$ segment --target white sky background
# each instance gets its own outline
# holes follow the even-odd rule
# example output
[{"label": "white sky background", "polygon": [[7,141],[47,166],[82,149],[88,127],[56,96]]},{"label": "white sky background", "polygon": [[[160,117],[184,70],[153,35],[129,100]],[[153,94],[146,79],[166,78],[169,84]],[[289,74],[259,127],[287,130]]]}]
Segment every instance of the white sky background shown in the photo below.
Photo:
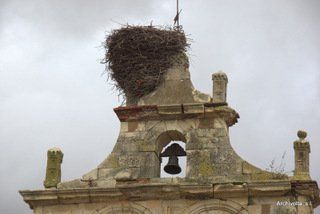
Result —
[{"label": "white sky background", "polygon": [[[1,145],[0,164],[1,178],[0,213],[12,214],[21,213],[32,213],[17,192],[21,189],[41,189],[45,174],[46,150],[52,147],[60,147],[65,154],[62,169],[62,180],[68,180],[78,178],[95,167],[111,152],[119,131],[119,122],[112,109],[121,104],[115,92],[102,74],[105,66],[99,63],[105,52],[101,47],[106,31],[120,27],[118,23],[126,23],[148,25],[152,19],[154,25],[170,25],[175,14],[175,0],[148,1],[112,0],[71,0],[67,1],[20,0],[0,0],[0,141]],[[228,93],[228,103],[241,114],[239,123],[230,128],[231,144],[240,156],[257,166],[265,169],[274,157],[279,165],[283,153],[286,152],[286,171],[294,170],[293,141],[297,139],[296,135],[297,129],[306,129],[311,145],[311,174],[314,180],[320,181],[319,157],[320,147],[320,39],[320,0],[196,0],[180,0],[182,9],[181,22],[185,31],[193,41],[190,50],[191,74],[195,87],[203,92],[211,94],[211,73],[220,70],[225,71],[229,76]]]}]

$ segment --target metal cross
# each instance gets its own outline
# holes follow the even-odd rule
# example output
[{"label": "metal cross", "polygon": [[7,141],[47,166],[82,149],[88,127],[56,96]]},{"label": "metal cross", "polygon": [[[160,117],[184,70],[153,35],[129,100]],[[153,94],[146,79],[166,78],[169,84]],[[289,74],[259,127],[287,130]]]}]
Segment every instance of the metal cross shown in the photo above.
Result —
[{"label": "metal cross", "polygon": [[180,27],[179,20],[179,16],[182,10],[179,11],[179,0],[177,0],[176,3],[176,16],[174,18],[174,26],[175,24],[178,29]]}]

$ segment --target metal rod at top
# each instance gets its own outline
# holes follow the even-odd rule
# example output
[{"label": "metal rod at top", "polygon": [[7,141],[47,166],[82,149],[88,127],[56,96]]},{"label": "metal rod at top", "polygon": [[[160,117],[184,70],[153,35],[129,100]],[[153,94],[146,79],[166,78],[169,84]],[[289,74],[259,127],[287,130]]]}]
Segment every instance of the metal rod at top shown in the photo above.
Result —
[{"label": "metal rod at top", "polygon": [[179,10],[179,0],[177,0],[176,3],[177,8],[176,9],[176,16],[174,18],[174,26],[175,24],[177,28],[180,28],[179,17],[181,10]]},{"label": "metal rod at top", "polygon": [[179,26],[179,0],[175,1],[177,2],[177,8],[176,12],[177,16],[177,26]]}]

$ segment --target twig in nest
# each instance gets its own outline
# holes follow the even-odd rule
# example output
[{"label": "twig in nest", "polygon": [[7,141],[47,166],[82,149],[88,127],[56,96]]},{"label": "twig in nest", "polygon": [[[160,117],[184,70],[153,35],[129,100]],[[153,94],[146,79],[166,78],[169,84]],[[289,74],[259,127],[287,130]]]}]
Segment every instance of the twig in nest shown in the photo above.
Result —
[{"label": "twig in nest", "polygon": [[110,77],[115,83],[115,87],[119,90],[120,94],[125,94],[137,98],[139,98],[153,91],[163,80],[163,76],[165,73],[175,62],[172,57],[186,52],[189,45],[182,29],[158,28],[151,26],[132,26],[128,25],[126,26],[112,31],[106,38],[104,45],[106,52],[104,63],[106,64],[106,68],[109,72]]}]

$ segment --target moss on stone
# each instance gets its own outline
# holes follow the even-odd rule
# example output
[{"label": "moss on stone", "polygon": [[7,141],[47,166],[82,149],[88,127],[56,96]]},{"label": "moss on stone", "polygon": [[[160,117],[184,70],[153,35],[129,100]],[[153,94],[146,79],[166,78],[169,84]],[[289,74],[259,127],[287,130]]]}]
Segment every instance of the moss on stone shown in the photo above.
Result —
[{"label": "moss on stone", "polygon": [[242,173],[244,174],[248,174],[252,180],[283,180],[281,179],[287,180],[288,178],[289,177],[285,174],[281,173],[269,172],[258,168],[245,161],[244,161],[242,165]]},{"label": "moss on stone", "polygon": [[209,158],[205,156],[204,156],[200,158],[199,171],[199,175],[202,176],[212,176],[214,174],[214,170],[212,164],[210,162]]}]

